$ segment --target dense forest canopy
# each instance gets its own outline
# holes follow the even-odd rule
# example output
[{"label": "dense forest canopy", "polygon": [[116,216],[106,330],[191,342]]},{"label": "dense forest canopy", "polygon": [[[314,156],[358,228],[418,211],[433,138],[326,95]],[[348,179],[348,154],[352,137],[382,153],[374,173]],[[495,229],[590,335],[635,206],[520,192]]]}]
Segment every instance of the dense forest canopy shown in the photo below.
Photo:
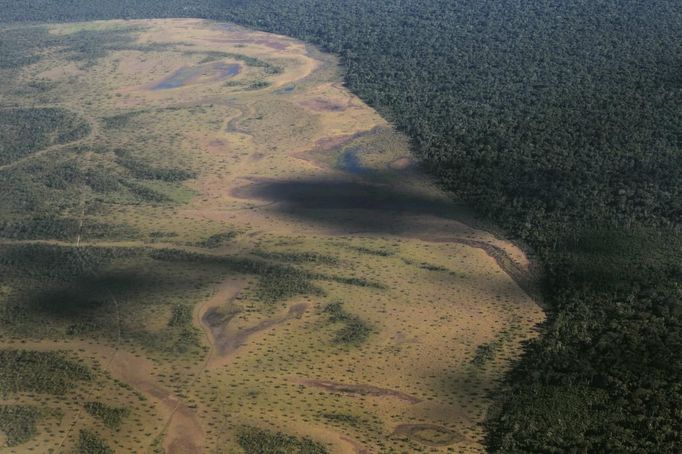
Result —
[{"label": "dense forest canopy", "polygon": [[[682,305],[681,301],[682,139],[682,4],[677,0],[454,0],[198,0],[190,1],[130,0],[104,1],[95,0],[0,0],[0,21],[59,21],[92,19],[184,16],[228,20],[309,41],[341,56],[347,85],[411,137],[415,153],[445,186],[534,248],[545,268],[545,300],[551,309],[542,337],[530,345],[522,362],[516,367],[489,420],[489,449],[502,452],[679,452],[682,441]],[[12,50],[0,41],[1,59]]]}]

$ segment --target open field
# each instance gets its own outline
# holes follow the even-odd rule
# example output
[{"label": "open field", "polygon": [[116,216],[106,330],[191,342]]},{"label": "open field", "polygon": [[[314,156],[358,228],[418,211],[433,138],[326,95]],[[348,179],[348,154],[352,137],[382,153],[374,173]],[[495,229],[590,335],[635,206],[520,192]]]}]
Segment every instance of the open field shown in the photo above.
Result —
[{"label": "open field", "polygon": [[[0,236],[0,354],[11,357],[31,356],[27,371],[3,368],[0,383],[0,440],[3,452],[76,452],[261,453],[280,445],[294,452],[370,453],[381,452],[482,452],[482,423],[500,379],[544,315],[535,302],[531,264],[518,247],[480,227],[473,217],[421,173],[405,138],[341,85],[336,60],[298,41],[225,24],[185,19],[179,20],[116,21],[7,29],[2,34],[25,47],[11,67],[0,66],[0,123],[4,124],[0,162]],[[31,132],[12,123],[18,111],[42,132],[30,145],[17,146]],[[32,387],[20,387],[20,372],[37,377]],[[72,379],[63,379],[64,368],[81,371]]]}]

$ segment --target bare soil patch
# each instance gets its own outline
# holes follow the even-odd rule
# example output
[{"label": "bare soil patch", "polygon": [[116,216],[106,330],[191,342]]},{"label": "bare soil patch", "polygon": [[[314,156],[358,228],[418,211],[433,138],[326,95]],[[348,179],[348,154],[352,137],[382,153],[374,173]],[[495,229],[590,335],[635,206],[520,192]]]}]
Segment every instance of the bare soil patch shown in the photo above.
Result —
[{"label": "bare soil patch", "polygon": [[225,365],[230,356],[243,346],[250,337],[260,332],[267,330],[288,320],[301,317],[308,307],[308,303],[300,303],[290,306],[286,313],[269,319],[263,320],[247,328],[235,329],[231,327],[230,322],[242,311],[234,305],[235,299],[246,284],[246,280],[229,278],[219,287],[213,297],[199,309],[197,316],[199,325],[206,333],[212,348],[208,362],[208,367],[216,367]]},{"label": "bare soil patch", "polygon": [[441,446],[446,446],[466,440],[464,436],[444,427],[431,424],[403,424],[396,427],[392,436],[406,437],[424,445],[436,447]]}]

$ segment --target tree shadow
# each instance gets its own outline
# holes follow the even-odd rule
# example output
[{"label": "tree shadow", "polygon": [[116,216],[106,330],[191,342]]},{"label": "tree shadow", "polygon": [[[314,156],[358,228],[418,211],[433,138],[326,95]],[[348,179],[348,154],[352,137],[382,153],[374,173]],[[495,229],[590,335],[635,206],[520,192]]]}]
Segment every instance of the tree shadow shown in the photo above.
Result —
[{"label": "tree shadow", "polygon": [[236,189],[233,193],[235,197],[268,201],[276,203],[274,210],[287,215],[292,215],[298,218],[327,227],[374,233],[399,234],[409,229],[415,217],[432,216],[447,220],[458,220],[465,211],[464,207],[441,197],[407,188],[403,189],[394,184],[375,184],[357,179],[336,179],[319,179],[259,181]]}]

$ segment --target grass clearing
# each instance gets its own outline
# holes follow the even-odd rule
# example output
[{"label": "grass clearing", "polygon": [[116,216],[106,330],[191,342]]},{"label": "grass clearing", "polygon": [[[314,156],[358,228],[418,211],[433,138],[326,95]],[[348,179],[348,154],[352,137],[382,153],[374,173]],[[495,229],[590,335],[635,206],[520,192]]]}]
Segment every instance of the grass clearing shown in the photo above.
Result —
[{"label": "grass clearing", "polygon": [[[31,152],[0,173],[0,283],[0,351],[29,351],[52,358],[39,374],[31,362],[21,374],[55,377],[54,383],[33,383],[14,374],[0,382],[20,406],[60,409],[63,417],[37,420],[37,432],[17,449],[39,452],[62,441],[65,452],[171,451],[179,445],[218,453],[387,451],[481,452],[482,423],[494,388],[543,314],[478,243],[494,245],[523,269],[525,256],[511,244],[461,223],[457,207],[411,164],[408,141],[341,85],[336,60],[307,45],[287,38],[199,20],[181,19],[56,25],[0,32],[23,50],[13,54],[0,43],[0,52],[17,64],[0,72],[2,100],[20,109],[46,105],[74,115],[73,129],[87,122],[91,133],[47,153]],[[502,345],[482,367],[471,367],[478,348],[503,339]],[[91,377],[75,380],[65,372],[78,365]],[[210,359],[222,350],[228,353],[215,362]]]}]

